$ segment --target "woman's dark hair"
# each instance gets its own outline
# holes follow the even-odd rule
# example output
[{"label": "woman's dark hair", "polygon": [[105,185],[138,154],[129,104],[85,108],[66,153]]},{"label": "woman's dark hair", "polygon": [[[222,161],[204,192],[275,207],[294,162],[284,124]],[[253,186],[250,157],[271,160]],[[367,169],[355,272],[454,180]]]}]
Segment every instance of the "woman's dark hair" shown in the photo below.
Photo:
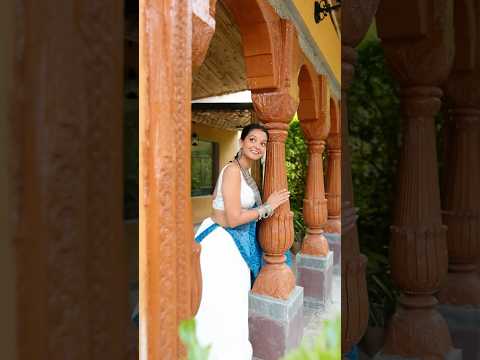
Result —
[{"label": "woman's dark hair", "polygon": [[269,134],[267,128],[260,124],[256,123],[252,123],[244,127],[241,133],[241,137],[240,135],[241,140],[245,140],[245,139],[251,131],[256,129],[264,131],[267,136],[267,141],[269,138]]}]

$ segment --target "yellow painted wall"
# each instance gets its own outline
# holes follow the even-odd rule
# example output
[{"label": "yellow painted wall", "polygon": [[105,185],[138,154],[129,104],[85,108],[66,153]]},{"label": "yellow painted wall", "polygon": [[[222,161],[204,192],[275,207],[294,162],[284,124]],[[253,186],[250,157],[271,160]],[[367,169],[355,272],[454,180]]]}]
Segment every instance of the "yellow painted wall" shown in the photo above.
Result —
[{"label": "yellow painted wall", "polygon": [[328,17],[318,24],[315,23],[314,16],[314,2],[310,0],[292,0],[302,17],[305,24],[309,30],[317,45],[324,56],[339,83],[341,82],[341,42],[339,36],[338,36],[330,18]]},{"label": "yellow painted wall", "polygon": [[[204,140],[213,141],[219,143],[219,170],[221,170],[228,161],[232,160],[238,149],[238,133],[239,132],[213,128],[201,124],[192,123],[192,133],[194,132],[199,136],[200,140]],[[200,222],[207,217],[211,215],[212,207],[211,208],[212,200],[212,196],[200,196],[196,197],[192,197],[192,203],[193,223],[195,224]]]}]

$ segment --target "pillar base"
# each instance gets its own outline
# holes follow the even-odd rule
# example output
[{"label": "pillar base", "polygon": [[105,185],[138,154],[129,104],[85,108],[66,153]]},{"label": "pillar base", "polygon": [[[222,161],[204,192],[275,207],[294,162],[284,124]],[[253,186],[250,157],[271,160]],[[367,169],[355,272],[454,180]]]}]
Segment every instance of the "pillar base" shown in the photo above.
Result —
[{"label": "pillar base", "polygon": [[437,305],[437,309],[446,320],[452,339],[454,346],[462,350],[465,359],[480,360],[480,307],[453,305]]},{"label": "pillar base", "polygon": [[297,271],[297,284],[304,288],[304,305],[309,308],[318,309],[324,309],[332,300],[333,265],[333,252],[329,251],[328,255],[320,257],[298,253],[296,257]]},{"label": "pillar base", "polygon": [[341,265],[341,234],[335,233],[326,233],[326,232],[322,234],[327,238],[327,239],[329,246],[329,248],[333,251],[334,255],[334,257],[333,262],[335,267],[340,267]]},{"label": "pillar base", "polygon": [[303,313],[303,287],[296,286],[289,296],[287,300],[283,300],[256,294],[251,292],[249,296],[249,335],[253,350],[253,355],[255,359],[264,360],[277,360],[293,349],[300,345],[303,335],[304,324]]},{"label": "pillar base", "polygon": [[[380,352],[372,359],[375,360],[423,360],[426,358],[420,358],[404,357],[396,355],[384,354]],[[435,357],[435,359],[442,360],[463,360],[462,353],[463,352],[459,349],[453,349],[441,357]]]}]

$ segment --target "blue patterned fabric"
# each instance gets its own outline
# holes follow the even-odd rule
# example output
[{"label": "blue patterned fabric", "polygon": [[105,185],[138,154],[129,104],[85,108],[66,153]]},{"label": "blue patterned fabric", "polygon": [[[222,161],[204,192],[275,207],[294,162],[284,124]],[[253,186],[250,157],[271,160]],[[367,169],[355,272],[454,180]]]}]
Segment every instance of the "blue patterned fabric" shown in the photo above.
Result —
[{"label": "blue patterned fabric", "polygon": [[345,354],[346,359],[351,360],[358,360],[359,358],[358,353],[358,349],[356,345],[354,345],[351,350],[351,351]]},{"label": "blue patterned fabric", "polygon": [[[232,237],[241,255],[247,264],[251,271],[254,279],[258,276],[261,268],[264,264],[263,253],[256,236],[256,222],[254,221],[249,223],[238,226],[234,228],[224,228]],[[201,232],[194,240],[199,243],[220,225],[214,223]],[[286,251],[287,262],[286,260],[287,265],[291,267],[292,263],[292,256],[290,251]]]}]

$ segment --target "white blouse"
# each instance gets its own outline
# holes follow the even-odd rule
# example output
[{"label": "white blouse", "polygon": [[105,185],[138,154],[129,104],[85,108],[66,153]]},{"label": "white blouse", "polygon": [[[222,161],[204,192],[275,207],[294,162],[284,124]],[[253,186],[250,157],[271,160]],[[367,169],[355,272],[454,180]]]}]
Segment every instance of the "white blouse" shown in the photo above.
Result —
[{"label": "white blouse", "polygon": [[[247,183],[242,173],[241,174],[241,179],[240,200],[242,209],[247,209],[252,208],[255,204],[255,196],[253,191]],[[224,211],[224,202],[222,192],[222,180],[224,171],[228,164],[221,170],[218,178],[216,186],[216,196],[212,202],[213,209],[220,210]]]}]

